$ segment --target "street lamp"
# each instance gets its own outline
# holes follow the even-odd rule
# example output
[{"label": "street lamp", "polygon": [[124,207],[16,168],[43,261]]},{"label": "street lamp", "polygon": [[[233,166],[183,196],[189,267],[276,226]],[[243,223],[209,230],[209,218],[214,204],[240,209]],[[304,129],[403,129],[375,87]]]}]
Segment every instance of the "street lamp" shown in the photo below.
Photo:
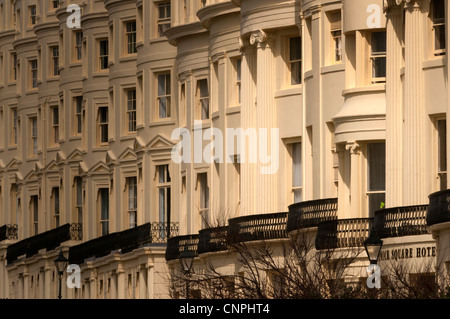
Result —
[{"label": "street lamp", "polygon": [[[180,257],[179,257],[182,268],[183,271],[186,276],[189,277],[192,270],[193,262],[195,257],[193,252],[188,249],[188,245],[186,244],[183,252],[180,253]],[[186,283],[186,299],[189,299],[189,281],[187,278]]]},{"label": "street lamp", "polygon": [[368,237],[365,241],[364,244],[365,249],[371,265],[376,265],[378,260],[379,256],[383,243],[383,241],[379,238],[378,237],[374,228],[373,226]]},{"label": "street lamp", "polygon": [[59,277],[59,292],[58,299],[60,299],[62,298],[61,293],[62,275],[63,276],[65,270],[66,270],[68,262],[68,260],[64,255],[61,249],[60,252],[58,256],[54,261]]}]

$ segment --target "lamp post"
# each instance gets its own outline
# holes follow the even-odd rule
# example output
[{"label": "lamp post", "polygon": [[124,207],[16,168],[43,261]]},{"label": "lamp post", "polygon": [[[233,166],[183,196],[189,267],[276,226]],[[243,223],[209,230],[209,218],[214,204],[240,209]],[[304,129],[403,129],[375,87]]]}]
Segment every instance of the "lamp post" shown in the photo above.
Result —
[{"label": "lamp post", "polygon": [[383,243],[383,241],[379,238],[378,237],[374,228],[375,227],[372,227],[368,238],[365,240],[364,245],[365,249],[371,265],[376,265],[380,254]]},{"label": "lamp post", "polygon": [[[183,271],[186,277],[189,277],[192,270],[193,263],[194,259],[194,253],[188,249],[188,245],[186,244],[183,252],[181,252],[180,257],[179,257],[182,268]],[[186,282],[186,299],[189,299],[189,279],[187,279]]]},{"label": "lamp post", "polygon": [[60,299],[62,298],[61,293],[62,277],[66,268],[67,268],[68,260],[64,255],[61,249],[59,254],[55,260],[54,261],[59,277],[59,292],[58,299]]}]

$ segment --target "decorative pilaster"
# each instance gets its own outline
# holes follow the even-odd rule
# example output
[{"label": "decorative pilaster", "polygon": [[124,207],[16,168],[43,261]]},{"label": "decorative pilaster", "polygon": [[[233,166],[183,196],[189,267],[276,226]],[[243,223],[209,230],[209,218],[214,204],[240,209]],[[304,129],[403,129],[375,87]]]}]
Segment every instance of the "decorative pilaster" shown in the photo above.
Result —
[{"label": "decorative pilaster", "polygon": [[388,55],[386,70],[386,135],[386,206],[391,207],[402,206],[402,162],[403,158],[402,154],[402,150],[399,146],[403,144],[402,132],[403,118],[402,84],[400,70],[403,64],[401,38],[403,32],[402,13],[402,8],[397,7],[390,7],[386,13],[387,19],[387,57]]}]

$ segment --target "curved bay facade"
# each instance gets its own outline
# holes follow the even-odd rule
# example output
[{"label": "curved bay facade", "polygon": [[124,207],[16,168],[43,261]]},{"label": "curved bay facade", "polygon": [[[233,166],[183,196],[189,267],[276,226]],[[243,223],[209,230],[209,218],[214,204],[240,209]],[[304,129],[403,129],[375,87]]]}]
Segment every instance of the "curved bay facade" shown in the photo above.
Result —
[{"label": "curved bay facade", "polygon": [[[0,298],[56,298],[58,277],[53,261],[61,250],[72,264],[80,266],[81,285],[76,290],[63,285],[62,298],[168,298],[185,294],[174,286],[180,267],[179,255],[186,249],[194,253],[194,270],[199,275],[209,263],[228,277],[244,276],[244,269],[230,248],[230,242],[252,242],[252,247],[269,243],[276,253],[296,234],[304,234],[316,243],[312,253],[321,254],[333,238],[333,247],[341,250],[361,248],[344,280],[351,283],[366,278],[367,257],[362,244],[373,228],[384,241],[380,264],[396,259],[408,259],[420,274],[423,260],[435,267],[428,275],[442,285],[448,284],[450,217],[448,210],[447,138],[448,78],[448,3],[442,0],[321,0],[204,0],[50,1],[0,0]],[[174,151],[183,141],[182,161],[174,160]],[[267,273],[268,281],[277,280]],[[239,133],[246,138],[240,144]],[[198,297],[203,291],[193,289]]]}]

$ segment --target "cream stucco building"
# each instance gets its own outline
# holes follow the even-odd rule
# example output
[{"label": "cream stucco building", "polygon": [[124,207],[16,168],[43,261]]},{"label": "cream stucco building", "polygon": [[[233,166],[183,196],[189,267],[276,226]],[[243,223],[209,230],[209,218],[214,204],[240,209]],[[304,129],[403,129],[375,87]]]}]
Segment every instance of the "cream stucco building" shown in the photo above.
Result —
[{"label": "cream stucco building", "polygon": [[[384,241],[381,261],[405,257],[414,265],[429,260],[434,266],[432,274],[443,285],[449,280],[450,250],[450,223],[447,163],[447,116],[449,105],[447,38],[450,9],[446,0],[297,0],[90,0],[0,0],[0,298],[56,298],[58,278],[53,262],[61,250],[81,271],[81,287],[73,290],[63,284],[62,298],[170,298],[170,275],[179,270],[179,254],[187,247],[195,254],[194,267],[198,270],[210,261],[225,273],[236,274],[242,271],[225,244],[213,241],[218,232],[238,231],[248,241],[270,240],[275,248],[293,233],[306,231],[316,239],[317,252],[324,248],[319,244],[332,233],[339,249],[361,247],[373,224]],[[353,265],[355,279],[366,276],[367,257],[363,252]],[[173,152],[183,140],[182,161],[174,160]],[[237,143],[239,132],[246,135],[246,143]],[[212,144],[216,148],[212,156],[207,152]]]}]

